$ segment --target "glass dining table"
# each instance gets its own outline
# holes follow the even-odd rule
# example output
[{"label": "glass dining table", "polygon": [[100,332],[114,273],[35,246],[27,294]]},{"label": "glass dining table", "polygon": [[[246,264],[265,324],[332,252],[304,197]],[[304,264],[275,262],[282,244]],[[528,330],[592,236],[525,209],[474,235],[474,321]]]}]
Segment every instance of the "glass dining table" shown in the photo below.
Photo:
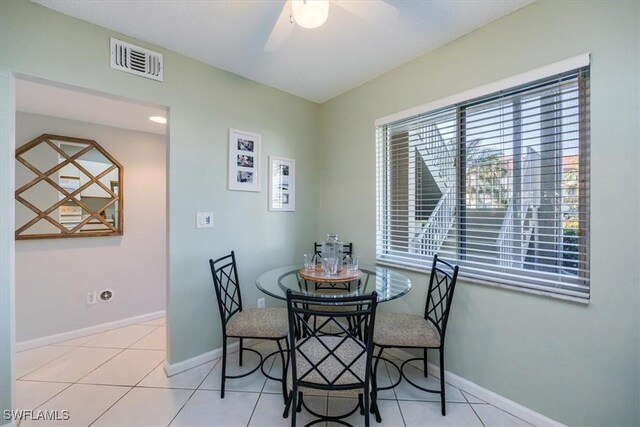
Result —
[{"label": "glass dining table", "polygon": [[262,292],[277,299],[286,300],[287,289],[313,296],[321,296],[329,298],[336,298],[369,294],[376,290],[379,303],[396,299],[408,293],[412,287],[410,279],[398,272],[380,266],[360,264],[360,270],[362,274],[352,280],[342,280],[326,277],[322,280],[314,280],[302,269],[302,265],[291,265],[279,267],[265,272],[256,279],[256,285]]}]

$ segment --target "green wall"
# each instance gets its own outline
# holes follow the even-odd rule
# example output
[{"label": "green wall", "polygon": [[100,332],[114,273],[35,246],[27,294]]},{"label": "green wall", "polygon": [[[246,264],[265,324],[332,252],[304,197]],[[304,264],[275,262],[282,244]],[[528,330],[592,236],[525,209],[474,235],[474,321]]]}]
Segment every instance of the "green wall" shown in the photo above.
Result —
[{"label": "green wall", "polygon": [[[640,425],[640,298],[638,260],[639,156],[640,2],[539,1],[321,105],[322,144],[320,151],[323,168],[321,179],[320,229],[339,232],[345,241],[353,241],[358,251],[368,262],[375,259],[375,119],[587,52],[592,53],[591,110],[592,224],[591,254],[592,302],[585,305],[463,282],[456,291],[447,338],[445,369],[554,419],[573,425]],[[415,284],[410,296],[382,306],[383,310],[422,312],[427,276],[408,272]]]},{"label": "green wall", "polygon": [[[253,307],[259,294],[252,283],[260,270],[294,261],[323,232],[336,230],[345,241],[352,241],[365,262],[375,257],[375,164],[374,119],[586,52],[592,52],[592,302],[588,306],[467,283],[458,287],[448,334],[446,369],[552,418],[573,425],[640,425],[640,301],[638,257],[639,148],[640,5],[636,2],[539,1],[320,106],[154,46],[150,46],[22,0],[0,1],[0,411],[10,403],[11,318],[13,209],[5,209],[13,202],[12,175],[14,123],[11,81],[17,73],[170,107],[168,168],[169,276],[169,362],[176,363],[220,346],[218,317],[206,260],[234,248],[238,253],[245,304]],[[263,134],[263,169],[270,153],[297,159],[297,211],[293,213],[267,213],[266,175],[259,194],[226,191],[227,134],[229,126]],[[108,38],[113,35],[165,53],[165,83],[158,83],[109,69]],[[426,276],[409,273],[415,284],[410,297],[381,306],[383,310],[420,312],[424,300]],[[194,217],[196,210],[214,211],[214,230],[195,230]]]},{"label": "green wall", "polygon": [[[9,86],[14,74],[22,74],[169,107],[170,113],[168,160],[168,267],[169,363],[176,363],[221,346],[220,327],[208,262],[209,258],[221,256],[233,249],[237,252],[245,306],[256,306],[260,293],[254,285],[257,275],[269,267],[293,263],[317,237],[319,192],[318,187],[318,105],[160,48],[145,44],[85,22],[71,18],[25,0],[0,1],[0,130],[0,206],[0,268],[0,411],[9,408],[11,340],[10,285],[13,260],[9,258],[13,232],[12,212],[5,208],[12,204],[13,191],[10,187],[13,157],[14,122],[12,92]],[[231,127],[262,134],[262,191],[258,193],[227,191],[228,131]],[[162,52],[165,60],[165,82],[161,83],[112,70],[109,65],[109,36],[114,36]],[[291,157],[297,160],[297,211],[291,212],[267,212],[267,158],[269,154]],[[214,229],[195,230],[195,215],[197,210],[214,212]]]}]

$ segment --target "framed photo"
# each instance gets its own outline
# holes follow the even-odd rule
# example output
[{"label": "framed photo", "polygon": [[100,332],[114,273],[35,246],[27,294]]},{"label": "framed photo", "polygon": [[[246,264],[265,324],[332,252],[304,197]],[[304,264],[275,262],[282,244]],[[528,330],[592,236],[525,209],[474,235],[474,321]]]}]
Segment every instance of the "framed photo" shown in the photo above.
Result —
[{"label": "framed photo", "polygon": [[229,164],[228,189],[236,191],[250,191],[257,192],[261,191],[260,186],[260,159],[261,137],[260,135],[235,129],[230,129],[229,150]]},{"label": "framed photo", "polygon": [[269,211],[295,211],[295,160],[293,159],[276,156],[269,156]]}]

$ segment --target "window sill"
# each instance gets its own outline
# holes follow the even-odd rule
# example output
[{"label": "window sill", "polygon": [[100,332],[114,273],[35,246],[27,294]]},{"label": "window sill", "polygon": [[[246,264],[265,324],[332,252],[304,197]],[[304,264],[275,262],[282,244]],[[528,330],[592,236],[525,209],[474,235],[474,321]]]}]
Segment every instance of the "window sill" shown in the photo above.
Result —
[{"label": "window sill", "polygon": [[[589,305],[591,301],[591,297],[581,297],[540,290],[524,287],[500,283],[485,280],[469,275],[459,273],[459,278],[467,283],[505,289],[512,291],[529,294],[581,304],[582,305]],[[422,274],[430,274],[431,269],[412,266],[408,264],[400,263],[382,259],[376,259],[376,264]]]}]

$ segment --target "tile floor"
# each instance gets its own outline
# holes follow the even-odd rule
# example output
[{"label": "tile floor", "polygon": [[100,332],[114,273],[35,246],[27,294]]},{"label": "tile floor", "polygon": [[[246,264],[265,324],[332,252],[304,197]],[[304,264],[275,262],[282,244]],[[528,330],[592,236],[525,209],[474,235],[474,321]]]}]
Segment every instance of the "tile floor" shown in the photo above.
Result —
[{"label": "tile floor", "polygon": [[[17,353],[16,357],[17,379],[17,408],[39,410],[69,410],[70,420],[57,422],[24,420],[19,426],[48,426],[52,425],[75,426],[289,426],[291,420],[282,418],[283,405],[280,384],[266,379],[259,371],[245,378],[227,381],[226,399],[221,400],[219,394],[221,365],[219,358],[167,379],[163,369],[166,343],[165,318]],[[394,389],[381,393],[379,403],[384,426],[528,426],[531,425],[451,385],[447,385],[447,417],[440,416],[439,396],[422,393],[404,383]],[[305,402],[316,411],[333,414],[347,411],[355,405],[355,400],[319,393],[305,398]],[[230,354],[228,365],[236,374],[255,365],[257,356],[246,352],[244,367],[238,368],[237,354]],[[381,370],[380,384],[389,383],[398,374],[384,366]],[[255,343],[254,348],[265,354],[276,348],[270,341]],[[433,378],[424,379],[419,369],[410,368],[409,373],[416,381],[430,383],[437,381]],[[269,361],[272,376],[282,371],[280,361]],[[346,421],[356,426],[365,424],[361,416],[354,415]],[[298,425],[305,425],[311,419],[304,410],[298,417]],[[372,416],[372,426],[378,425]]]}]

